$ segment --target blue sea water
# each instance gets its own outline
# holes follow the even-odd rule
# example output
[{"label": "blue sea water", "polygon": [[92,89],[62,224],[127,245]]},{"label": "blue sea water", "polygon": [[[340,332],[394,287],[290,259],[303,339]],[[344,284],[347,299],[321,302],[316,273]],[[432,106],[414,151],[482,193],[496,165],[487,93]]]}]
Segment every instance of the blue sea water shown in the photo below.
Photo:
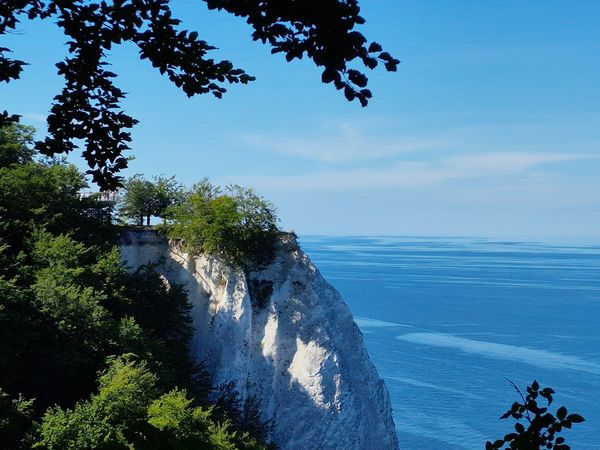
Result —
[{"label": "blue sea water", "polygon": [[403,450],[430,450],[483,449],[486,440],[496,440],[512,430],[512,420],[498,420],[518,396],[506,379],[524,388],[535,379],[556,390],[555,403],[584,416],[586,421],[563,434],[574,450],[600,450],[600,245],[567,245],[460,238],[398,238],[394,237],[342,238],[308,236],[300,238],[300,244],[319,268],[324,277],[338,289],[349,306],[364,335],[366,345],[373,362],[389,389],[400,445]]}]

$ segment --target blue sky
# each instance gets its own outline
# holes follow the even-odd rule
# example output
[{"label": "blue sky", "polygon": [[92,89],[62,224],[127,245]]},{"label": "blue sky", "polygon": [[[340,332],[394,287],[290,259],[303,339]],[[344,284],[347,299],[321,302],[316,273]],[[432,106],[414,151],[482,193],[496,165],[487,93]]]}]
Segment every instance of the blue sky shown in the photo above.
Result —
[{"label": "blue sky", "polygon": [[[397,74],[377,70],[368,74],[374,97],[366,109],[347,101],[329,85],[320,84],[320,72],[306,60],[287,64],[280,55],[271,56],[267,47],[251,41],[249,28],[240,20],[223,13],[207,11],[203,2],[177,0],[172,7],[188,28],[197,29],[203,38],[219,48],[213,57],[228,59],[258,78],[248,86],[233,86],[221,101],[208,96],[189,99],[138,57],[133,46],[114,50],[111,55],[119,86],[129,94],[123,105],[141,123],[133,131],[135,158],[128,173],[175,175],[187,185],[207,176],[217,183],[235,182],[252,186],[278,206],[283,227],[305,234],[363,235],[367,234],[505,237],[517,239],[600,239],[600,1],[506,0],[487,2],[472,0],[362,0],[362,12],[368,23],[360,30],[402,61]],[[22,114],[24,122],[42,129],[51,101],[62,85],[52,65],[65,56],[64,38],[51,23],[22,23],[17,34],[2,37],[2,46],[13,48],[16,56],[29,62],[21,80],[0,87],[3,109]]]}]

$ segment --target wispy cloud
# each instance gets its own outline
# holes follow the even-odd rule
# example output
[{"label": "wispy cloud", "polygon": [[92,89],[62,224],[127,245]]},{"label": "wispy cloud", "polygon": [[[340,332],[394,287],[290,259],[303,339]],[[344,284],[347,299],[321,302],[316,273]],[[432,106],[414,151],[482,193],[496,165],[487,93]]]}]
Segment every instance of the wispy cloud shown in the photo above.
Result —
[{"label": "wispy cloud", "polygon": [[455,168],[464,171],[475,171],[482,174],[491,173],[512,173],[527,170],[540,164],[569,161],[591,158],[588,154],[579,154],[519,152],[497,152],[499,153],[461,155],[443,160],[442,164],[450,168]]},{"label": "wispy cloud", "polygon": [[258,133],[239,136],[244,145],[324,163],[346,163],[372,160],[424,150],[434,150],[447,148],[458,145],[462,142],[454,132],[433,136],[408,136],[400,137],[387,135],[381,131],[349,122],[323,125],[317,129],[307,130],[297,130],[293,135],[263,134]]},{"label": "wispy cloud", "polygon": [[26,113],[22,114],[23,119],[28,119],[35,122],[46,123],[47,119],[47,115],[34,113]]},{"label": "wispy cloud", "polygon": [[410,188],[431,187],[453,180],[502,177],[526,173],[545,164],[587,159],[592,158],[585,154],[531,153],[499,152],[482,155],[465,155],[424,162],[402,161],[384,167],[371,169],[332,170],[320,171],[294,175],[263,175],[234,177],[233,181],[254,186],[262,190],[358,190],[401,187]]}]

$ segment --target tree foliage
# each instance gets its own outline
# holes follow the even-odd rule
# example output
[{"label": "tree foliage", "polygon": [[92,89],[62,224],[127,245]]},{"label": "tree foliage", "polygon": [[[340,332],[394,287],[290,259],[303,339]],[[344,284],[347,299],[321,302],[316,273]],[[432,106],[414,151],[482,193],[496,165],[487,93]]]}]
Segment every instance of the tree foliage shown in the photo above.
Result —
[{"label": "tree foliage", "polygon": [[234,185],[223,190],[212,185],[205,179],[194,186],[184,202],[167,210],[168,222],[163,228],[169,238],[181,240],[185,248],[192,253],[206,253],[216,255],[233,265],[245,268],[257,267],[269,262],[273,257],[278,234],[276,210],[273,205],[256,194],[253,190]]},{"label": "tree foliage", "polygon": [[0,441],[5,448],[19,448],[23,443],[22,441],[29,431],[34,414],[33,409],[33,400],[26,400],[20,394],[16,398],[12,398],[0,388]]},{"label": "tree foliage", "polygon": [[[523,402],[514,402],[509,410],[501,416],[501,420],[511,417],[518,422],[514,425],[515,432],[508,433],[504,437],[493,442],[487,441],[486,450],[500,449],[505,448],[513,450],[541,450],[545,449],[564,450],[570,450],[570,446],[566,444],[565,438],[558,435],[565,429],[570,429],[573,424],[583,422],[584,418],[578,414],[569,414],[567,408],[563,406],[557,409],[555,415],[549,412],[549,407],[553,401],[554,390],[548,387],[541,389],[538,382],[534,381],[526,390],[526,397],[517,386],[511,382]],[[545,400],[546,406],[537,405],[540,398]]]},{"label": "tree foliage", "polygon": [[[241,431],[256,439],[260,442],[268,442],[269,438],[274,426],[274,422],[272,419],[267,421],[264,420],[261,413],[261,402],[254,396],[248,396],[242,400],[235,381],[233,381],[217,386],[214,390],[214,395],[216,399],[213,406],[213,415],[220,421],[230,420]],[[272,443],[267,445],[268,450],[275,450],[276,446]]]},{"label": "tree foliage", "polygon": [[[102,1],[78,0],[70,1],[11,0],[0,3],[0,35],[15,29],[22,19],[44,19],[54,21],[67,37],[68,58],[56,64],[59,73],[66,80],[63,89],[55,98],[47,121],[49,136],[36,146],[42,153],[49,156],[70,152],[78,148],[77,140],[84,142],[83,155],[91,169],[87,171],[102,189],[114,189],[121,183],[117,173],[128,165],[123,153],[130,149],[131,135],[129,131],[138,121],[121,110],[119,104],[126,94],[113,83],[116,74],[108,69],[107,53],[116,45],[132,42],[139,50],[140,58],[146,60],[189,96],[211,93],[219,99],[226,92],[225,83],[247,83],[255,79],[226,60],[216,61],[208,56],[215,47],[200,38],[197,32],[180,29],[180,20],[173,17],[168,0],[124,0]],[[351,67],[355,60],[371,70],[382,62],[387,70],[395,71],[399,62],[375,42],[369,43],[355,28],[364,23],[357,0],[251,0],[204,0],[210,9],[220,9],[244,18],[254,28],[253,39],[272,45],[272,53],[283,53],[288,61],[306,56],[323,69],[322,82],[334,84],[351,101],[357,98],[364,107],[371,96],[364,73]],[[26,63],[9,57],[10,50],[0,46],[0,83],[18,79]],[[17,118],[5,112],[0,115],[0,124]]]},{"label": "tree foliage", "polygon": [[122,217],[133,221],[140,226],[144,225],[144,221],[147,217],[148,226],[153,212],[154,186],[150,181],[144,179],[141,174],[136,174],[125,181],[123,188],[124,193],[121,200],[120,213]]},{"label": "tree foliage", "polygon": [[164,219],[166,218],[166,212],[169,207],[179,204],[185,200],[187,194],[182,185],[175,178],[175,176],[168,177],[162,176],[154,176],[153,179],[154,190],[153,209],[152,214],[157,217]]},{"label": "tree foliage", "polygon": [[185,390],[175,388],[167,392],[162,391],[158,385],[158,379],[147,367],[143,361],[137,363],[131,354],[111,359],[107,371],[100,376],[98,392],[92,395],[89,400],[78,403],[73,409],[53,408],[46,413],[40,426],[39,439],[33,447],[51,450],[65,450],[133,448],[143,450],[174,449],[214,449],[225,450],[248,449],[256,450],[264,448],[246,433],[237,433],[228,421],[217,422],[212,414],[212,408],[196,406]]},{"label": "tree foliage", "polygon": [[15,255],[24,247],[24,239],[37,227],[43,227],[53,234],[69,229],[77,239],[83,239],[89,242],[107,242],[114,230],[106,220],[109,215],[110,206],[99,202],[95,197],[81,198],[79,193],[86,185],[84,177],[75,167],[61,160],[33,159],[34,150],[30,145],[31,128],[18,124],[10,124],[0,127],[0,155],[5,155],[13,162],[5,166],[0,166],[0,233],[4,238],[4,243],[9,245],[9,253]]},{"label": "tree foliage", "polygon": [[0,167],[6,167],[12,164],[24,164],[32,160],[34,153],[32,147],[34,139],[34,128],[29,126],[12,124],[12,126],[6,126],[0,127]]},{"label": "tree foliage", "polygon": [[123,193],[120,208],[120,212],[123,217],[132,221],[138,225],[144,225],[144,220],[149,226],[151,217],[156,217],[165,218],[165,213],[168,207],[179,203],[183,201],[185,197],[185,193],[181,184],[176,181],[174,176],[170,177],[159,176],[153,178],[153,181],[146,180],[142,174],[137,174],[127,179],[124,184]]},{"label": "tree foliage", "polygon": [[[186,433],[184,421],[181,430],[160,431],[149,423],[149,406],[167,392],[189,392],[187,408],[192,410],[206,404],[209,388],[202,373],[190,354],[192,327],[189,302],[185,291],[177,285],[167,285],[151,265],[129,273],[121,262],[116,243],[118,228],[102,219],[103,205],[94,199],[80,197],[77,192],[84,186],[83,177],[75,168],[60,161],[39,161],[32,152],[30,157],[20,159],[0,169],[0,368],[0,447],[7,449],[31,448],[32,441],[40,448],[123,448],[137,436],[148,436],[137,448],[166,448]],[[236,427],[210,418],[210,433],[215,432],[215,439],[233,439],[235,446],[223,447],[211,444],[212,434],[202,448],[243,448],[257,441],[235,431]],[[11,124],[7,134],[13,139],[0,145],[0,152],[19,144],[19,125]],[[95,393],[97,373],[104,370],[99,391]],[[135,362],[124,355],[135,354]],[[41,428],[36,433],[36,423],[41,421]],[[162,408],[151,413],[158,417]]]}]

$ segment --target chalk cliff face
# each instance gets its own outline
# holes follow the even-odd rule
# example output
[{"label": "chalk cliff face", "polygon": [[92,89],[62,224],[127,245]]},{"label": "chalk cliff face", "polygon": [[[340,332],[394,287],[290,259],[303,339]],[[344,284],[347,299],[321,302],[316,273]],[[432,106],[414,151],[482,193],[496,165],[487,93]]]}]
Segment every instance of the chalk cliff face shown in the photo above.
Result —
[{"label": "chalk cliff face", "polygon": [[382,450],[398,448],[387,389],[371,362],[363,344],[362,335],[338,292],[327,282],[291,237],[284,239],[278,247],[275,260],[263,270],[245,274],[225,266],[215,258],[203,256],[192,258],[152,232],[129,232],[122,237],[120,249],[123,261],[133,269],[150,262],[158,263],[157,269],[169,282],[184,285],[192,302],[195,333],[192,348],[196,358],[207,363],[216,384],[235,381],[242,396],[254,395],[260,402],[264,417],[274,419],[273,441],[283,450],[300,449],[338,449]]}]

